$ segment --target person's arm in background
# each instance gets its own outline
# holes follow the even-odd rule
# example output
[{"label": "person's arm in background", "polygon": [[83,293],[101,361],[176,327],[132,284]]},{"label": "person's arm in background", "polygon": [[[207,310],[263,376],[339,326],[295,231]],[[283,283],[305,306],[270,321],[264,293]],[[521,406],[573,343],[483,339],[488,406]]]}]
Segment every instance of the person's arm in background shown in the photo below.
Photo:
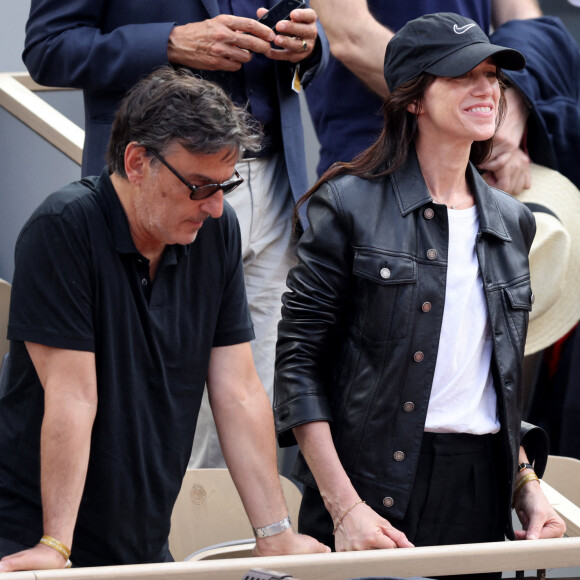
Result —
[{"label": "person's arm in background", "polygon": [[[508,108],[505,120],[495,136],[493,149],[489,160],[479,167],[488,171],[485,177],[489,184],[514,195],[531,186],[530,159],[527,153],[522,150],[521,145],[525,130],[529,110],[517,89],[510,87],[505,90]],[[510,20],[535,18],[543,16],[537,0],[492,0],[492,23],[495,28]]]},{"label": "person's arm in background", "polygon": [[[252,526],[257,529],[284,520],[289,514],[283,495],[277,470],[273,413],[269,400],[256,372],[249,342],[230,346],[214,347],[211,354],[207,380],[209,398],[223,454]],[[330,550],[311,537],[295,533],[289,528],[282,532],[265,538],[257,538],[254,554],[258,556],[325,552]]]},{"label": "person's arm in background", "polygon": [[167,63],[167,39],[175,22],[127,25],[122,26],[107,34],[100,29],[103,16],[110,5],[104,0],[32,0],[30,14],[26,27],[26,35],[23,59],[33,79],[42,84],[54,86],[66,86],[86,89],[111,88],[126,89],[157,66]]},{"label": "person's arm in background", "polygon": [[[33,343],[25,343],[44,390],[45,407],[41,433],[41,487],[44,534],[53,537],[72,550],[74,559],[73,533],[87,474],[92,429],[97,409],[97,386],[94,353],[56,348]],[[55,549],[39,543],[32,548],[4,557],[0,563],[0,571],[34,570],[63,568],[67,560]]]},{"label": "person's arm in background", "polygon": [[332,55],[357,76],[375,92],[384,98],[389,92],[384,78],[383,69],[384,56],[386,47],[393,35],[392,31],[377,21],[369,12],[366,0],[311,0],[311,5],[315,9],[322,24],[329,42]]},{"label": "person's arm in background", "polygon": [[534,18],[542,16],[542,12],[537,0],[492,0],[492,27],[496,28],[507,21],[515,19],[523,19]]},{"label": "person's arm in background", "polygon": [[[101,28],[106,10],[112,10],[104,0],[33,0],[26,28],[26,38],[23,59],[33,79],[41,84],[89,89],[126,89],[158,66],[169,63],[202,70],[237,70],[257,52],[266,54],[270,57],[297,62],[309,57],[314,47],[317,34],[315,12],[309,9],[296,10],[285,34],[292,36],[277,35],[255,19],[226,15],[220,15],[210,19],[203,18],[204,10],[199,9],[200,21],[176,27],[180,8],[175,9],[176,16],[165,22],[145,22],[119,25],[107,33]],[[270,44],[271,40],[286,49],[275,56]],[[300,52],[302,41],[291,37],[300,35],[307,41],[308,49]]]},{"label": "person's arm in background", "polygon": [[[168,47],[168,57],[170,62],[195,69],[216,70],[238,70],[243,63],[250,60],[253,52],[259,52],[274,60],[283,60],[293,62],[303,61],[311,55],[315,47],[317,35],[317,15],[313,9],[300,9],[292,11],[289,21],[279,21],[274,32],[255,20],[229,15],[221,15],[211,19],[174,27],[169,36]],[[262,7],[256,12],[259,18],[268,11]],[[272,49],[269,43],[272,41],[282,50]],[[303,39],[306,43],[306,51],[301,48]]]}]

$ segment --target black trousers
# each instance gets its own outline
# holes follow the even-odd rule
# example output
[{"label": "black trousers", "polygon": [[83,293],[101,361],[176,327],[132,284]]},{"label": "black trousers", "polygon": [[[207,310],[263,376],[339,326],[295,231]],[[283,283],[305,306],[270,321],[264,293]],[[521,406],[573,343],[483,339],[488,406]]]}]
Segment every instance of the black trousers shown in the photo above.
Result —
[{"label": "black trousers", "polygon": [[[440,434],[424,433],[417,471],[408,508],[402,520],[388,518],[392,525],[405,533],[408,539],[416,546],[423,546],[504,541],[505,500],[501,496],[501,482],[505,481],[499,435]],[[317,490],[305,488],[299,516],[299,531],[313,536],[334,550],[333,523]],[[476,576],[476,578],[500,578],[502,573]],[[452,576],[456,580],[463,576]],[[473,578],[472,574],[463,578]]]}]

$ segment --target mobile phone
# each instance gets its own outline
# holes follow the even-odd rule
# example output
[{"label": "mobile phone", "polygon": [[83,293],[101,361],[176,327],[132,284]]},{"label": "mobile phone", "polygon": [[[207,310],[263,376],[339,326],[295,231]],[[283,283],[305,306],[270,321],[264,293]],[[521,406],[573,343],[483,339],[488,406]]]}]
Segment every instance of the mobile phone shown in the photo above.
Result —
[{"label": "mobile phone", "polygon": [[281,20],[289,19],[289,16],[292,10],[305,7],[306,5],[304,0],[280,0],[266,13],[262,17],[258,19],[258,21],[272,29],[274,29],[277,23]]}]

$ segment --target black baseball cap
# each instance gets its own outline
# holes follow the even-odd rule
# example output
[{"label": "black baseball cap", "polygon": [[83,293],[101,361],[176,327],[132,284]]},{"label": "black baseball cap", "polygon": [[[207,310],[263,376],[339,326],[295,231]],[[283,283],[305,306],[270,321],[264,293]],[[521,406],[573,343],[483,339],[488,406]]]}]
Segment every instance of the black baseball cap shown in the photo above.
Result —
[{"label": "black baseball cap", "polygon": [[521,52],[505,47],[491,44],[487,36],[473,20],[450,12],[442,12],[422,16],[405,24],[393,37],[387,45],[384,66],[384,72],[388,87],[391,91],[422,73],[427,72],[437,76],[456,77],[467,73],[492,55],[498,67],[510,70],[521,70],[525,65],[525,58]]}]

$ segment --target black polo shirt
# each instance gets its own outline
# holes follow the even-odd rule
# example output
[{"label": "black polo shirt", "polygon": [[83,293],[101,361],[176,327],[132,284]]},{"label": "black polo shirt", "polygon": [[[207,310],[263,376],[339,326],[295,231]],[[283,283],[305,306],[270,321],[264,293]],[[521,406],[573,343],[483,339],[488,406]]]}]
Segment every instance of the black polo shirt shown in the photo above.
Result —
[{"label": "black polo shirt", "polygon": [[236,344],[253,339],[253,331],[245,294],[239,230],[235,214],[226,203],[222,218],[206,220],[193,245],[166,247],[153,283],[148,276],[148,261],[135,248],[125,214],[106,171],[100,176],[76,182],[51,195],[36,211],[24,227],[17,242],[9,328],[11,348],[8,388],[0,397],[0,536],[35,545],[43,533],[39,489],[39,443],[44,394],[23,342],[28,341],[59,348],[95,352],[98,387],[98,409],[93,431],[88,473],[75,531],[72,560],[77,565],[101,565],[158,561],[169,532],[171,513],[189,458],[212,347]]}]

